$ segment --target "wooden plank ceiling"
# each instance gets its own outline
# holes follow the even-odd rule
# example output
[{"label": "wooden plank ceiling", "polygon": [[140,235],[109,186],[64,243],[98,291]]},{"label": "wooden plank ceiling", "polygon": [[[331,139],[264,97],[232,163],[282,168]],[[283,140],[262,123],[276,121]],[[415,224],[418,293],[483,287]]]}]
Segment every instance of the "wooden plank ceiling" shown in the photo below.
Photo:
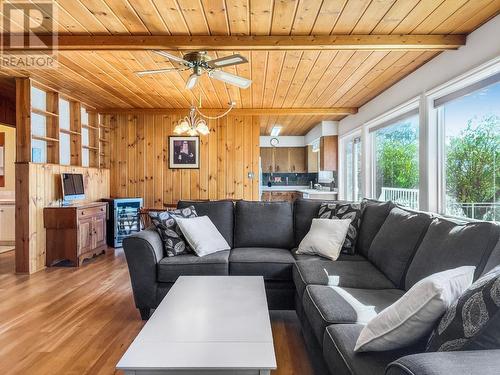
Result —
[{"label": "wooden plank ceiling", "polygon": [[[131,51],[59,51],[57,71],[33,70],[26,72],[0,71],[4,75],[30,75],[39,82],[50,86],[98,108],[186,108],[201,95],[204,108],[224,108],[230,100],[235,100],[239,108],[302,108],[359,107],[437,55],[440,51],[370,51],[364,50],[240,51],[250,62],[224,70],[252,79],[253,83],[249,89],[241,90],[204,76],[198,89],[191,92],[183,88],[189,72],[172,73],[142,77],[137,76],[133,71],[169,67],[171,63],[149,51]],[[59,33],[70,35],[303,35],[362,34],[394,35],[401,34],[467,34],[500,12],[500,0],[207,0],[57,0]],[[276,122],[284,126],[283,134],[291,135],[304,134],[321,119],[338,120],[344,116],[262,116],[261,131],[265,135]],[[213,58],[231,54],[231,51],[208,52]]]}]

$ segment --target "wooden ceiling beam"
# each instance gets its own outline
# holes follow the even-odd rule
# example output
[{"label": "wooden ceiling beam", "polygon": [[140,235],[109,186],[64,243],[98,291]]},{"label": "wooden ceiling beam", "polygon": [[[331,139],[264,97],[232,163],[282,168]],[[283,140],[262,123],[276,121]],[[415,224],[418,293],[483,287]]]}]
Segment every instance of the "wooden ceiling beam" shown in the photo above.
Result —
[{"label": "wooden ceiling beam", "polygon": [[[58,34],[57,39],[57,49],[61,51],[81,50],[152,50],[157,49],[187,51],[192,50],[223,51],[280,50],[433,50],[442,50],[455,49],[466,44],[466,35],[343,35],[299,36],[181,36],[177,35],[165,36],[109,35],[74,35]],[[3,38],[4,50],[15,50],[8,45],[9,35],[4,33]],[[48,35],[39,37],[43,43],[48,42],[53,36]],[[43,49],[44,44],[31,46],[30,50]]]},{"label": "wooden ceiling beam", "polygon": [[[268,116],[272,115],[277,116],[304,116],[319,115],[323,116],[342,115],[347,115],[356,114],[358,109],[354,107],[335,107],[331,108],[236,108],[231,111],[229,115],[257,115]],[[186,114],[189,112],[189,108],[102,108],[98,110],[101,113],[109,114],[126,113],[132,114],[141,113],[168,114]],[[210,114],[210,115],[223,113],[224,109],[202,108],[202,113]]]}]

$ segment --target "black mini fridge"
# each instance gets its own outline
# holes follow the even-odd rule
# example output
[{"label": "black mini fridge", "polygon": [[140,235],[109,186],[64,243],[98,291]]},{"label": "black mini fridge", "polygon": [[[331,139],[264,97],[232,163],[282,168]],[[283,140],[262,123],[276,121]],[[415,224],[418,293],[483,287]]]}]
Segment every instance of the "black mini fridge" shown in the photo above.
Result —
[{"label": "black mini fridge", "polygon": [[107,233],[107,242],[108,246],[116,248],[122,247],[123,239],[128,236],[141,230],[140,219],[140,209],[142,208],[143,202],[142,198],[117,198],[115,199],[103,199],[103,201],[108,202]]}]

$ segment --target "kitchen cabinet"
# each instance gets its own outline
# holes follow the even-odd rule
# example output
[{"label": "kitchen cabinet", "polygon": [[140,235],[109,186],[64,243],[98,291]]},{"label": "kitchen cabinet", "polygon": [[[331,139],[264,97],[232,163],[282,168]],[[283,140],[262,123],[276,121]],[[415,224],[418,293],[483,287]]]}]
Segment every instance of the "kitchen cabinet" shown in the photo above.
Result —
[{"label": "kitchen cabinet", "polygon": [[302,194],[296,191],[264,191],[262,194],[261,200],[264,201],[287,201],[292,202],[302,196]]},{"label": "kitchen cabinet", "polygon": [[0,245],[15,245],[15,204],[11,204],[4,204],[0,205]]},{"label": "kitchen cabinet", "polygon": [[306,156],[306,147],[289,147],[289,168],[290,172],[295,173],[307,173]]},{"label": "kitchen cabinet", "polygon": [[290,172],[289,155],[289,148],[285,147],[277,147],[275,148],[274,149],[274,171],[280,173],[285,173]]},{"label": "kitchen cabinet", "polygon": [[307,146],[307,172],[310,173],[316,173],[320,170],[318,168],[319,162],[319,152],[314,152],[312,151],[313,147],[311,145]]},{"label": "kitchen cabinet", "polygon": [[262,147],[261,149],[260,147],[260,152],[262,171],[264,173],[270,173],[274,172],[274,167],[273,152],[274,148],[270,147]]},{"label": "kitchen cabinet", "polygon": [[262,147],[260,150],[262,169],[262,173],[307,173],[307,152],[305,147]]},{"label": "kitchen cabinet", "polygon": [[84,259],[93,257],[95,255],[103,252],[107,249],[106,238],[106,223],[107,203],[103,202],[96,202],[80,205],[64,207],[48,207],[44,209],[44,225],[46,229],[46,257],[47,267],[62,260],[71,260],[75,266],[80,266]]},{"label": "kitchen cabinet", "polygon": [[320,171],[337,171],[338,165],[338,136],[325,136],[320,138]]}]

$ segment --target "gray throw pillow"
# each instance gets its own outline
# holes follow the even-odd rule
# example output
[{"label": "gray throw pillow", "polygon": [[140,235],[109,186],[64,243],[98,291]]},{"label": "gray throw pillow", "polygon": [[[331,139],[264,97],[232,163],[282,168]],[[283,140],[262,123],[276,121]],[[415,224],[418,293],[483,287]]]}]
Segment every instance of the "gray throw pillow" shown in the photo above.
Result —
[{"label": "gray throw pillow", "polygon": [[175,218],[190,218],[197,217],[197,213],[193,205],[188,207],[171,211],[155,212],[148,213],[152,222],[156,228],[163,242],[164,249],[166,256],[171,257],[183,254],[189,253],[190,249],[180,229],[175,220]]},{"label": "gray throw pillow", "polygon": [[434,330],[428,342],[426,351],[431,352],[438,351],[458,351],[500,349],[500,265],[473,283],[456,302],[451,305]]}]

